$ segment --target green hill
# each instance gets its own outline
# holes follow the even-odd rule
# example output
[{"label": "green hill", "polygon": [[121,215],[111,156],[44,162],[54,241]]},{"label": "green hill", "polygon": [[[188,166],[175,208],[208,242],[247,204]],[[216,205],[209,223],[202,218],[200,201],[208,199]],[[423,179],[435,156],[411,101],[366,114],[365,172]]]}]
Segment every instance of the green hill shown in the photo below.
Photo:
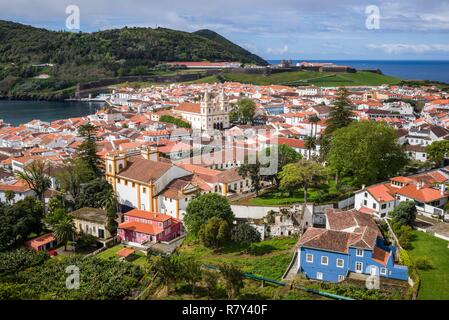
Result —
[{"label": "green hill", "polygon": [[[191,33],[162,28],[125,28],[86,33],[57,32],[7,21],[0,21],[0,95],[17,95],[24,92],[52,92],[70,89],[77,83],[119,76],[152,74],[155,66],[166,61],[237,61],[261,65],[267,65],[266,61],[210,30],[201,30],[195,33]],[[48,79],[33,79],[42,73],[49,74]],[[49,63],[54,66],[35,67],[31,65]]]}]

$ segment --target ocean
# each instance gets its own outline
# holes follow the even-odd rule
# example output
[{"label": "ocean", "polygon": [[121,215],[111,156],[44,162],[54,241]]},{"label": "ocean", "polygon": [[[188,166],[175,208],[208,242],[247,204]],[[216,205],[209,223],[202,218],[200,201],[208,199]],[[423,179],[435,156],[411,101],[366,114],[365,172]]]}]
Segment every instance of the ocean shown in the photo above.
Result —
[{"label": "ocean", "polygon": [[[353,67],[357,69],[379,69],[386,75],[392,76],[408,80],[430,80],[449,83],[449,61],[422,61],[374,60],[293,60],[294,63],[303,61],[314,62],[332,62],[339,65],[344,65]],[[280,62],[280,60],[268,60],[269,63],[276,64]]]},{"label": "ocean", "polygon": [[29,101],[7,100],[0,100],[0,119],[15,126],[37,119],[48,122],[56,120],[83,116],[95,113],[105,103],[91,102],[67,102],[45,101]]}]

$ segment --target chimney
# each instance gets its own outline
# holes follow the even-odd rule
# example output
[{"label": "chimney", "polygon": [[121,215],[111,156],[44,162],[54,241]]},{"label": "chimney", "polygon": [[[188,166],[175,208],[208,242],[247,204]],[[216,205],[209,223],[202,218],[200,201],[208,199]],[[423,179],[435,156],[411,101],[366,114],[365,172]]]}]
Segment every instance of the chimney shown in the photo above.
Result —
[{"label": "chimney", "polygon": [[445,186],[446,185],[442,184],[440,186],[441,195],[444,195],[445,190]]},{"label": "chimney", "polygon": [[366,186],[364,185],[366,184],[362,184],[362,190],[364,190]]}]

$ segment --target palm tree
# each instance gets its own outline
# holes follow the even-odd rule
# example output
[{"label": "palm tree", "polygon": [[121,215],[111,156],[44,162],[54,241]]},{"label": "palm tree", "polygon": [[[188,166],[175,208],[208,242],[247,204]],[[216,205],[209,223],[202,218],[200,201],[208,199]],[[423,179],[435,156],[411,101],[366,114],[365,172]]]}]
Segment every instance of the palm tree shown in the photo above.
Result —
[{"label": "palm tree", "polygon": [[15,193],[11,190],[6,190],[5,193],[5,199],[8,204],[11,204],[12,202],[15,197]]},{"label": "palm tree", "polygon": [[[312,125],[312,132],[311,136],[316,137],[317,135],[317,123],[321,120],[317,115],[313,115],[308,118],[309,121]],[[315,130],[313,130],[313,126],[315,126]]]},{"label": "palm tree", "polygon": [[107,212],[108,221],[107,228],[111,235],[114,236],[116,235],[118,225],[116,219],[117,221],[117,216],[118,204],[117,197],[115,191],[111,188],[107,188],[109,189],[105,191],[104,197],[101,202],[101,205]]},{"label": "palm tree", "polygon": [[54,230],[53,231],[56,238],[59,242],[64,244],[64,249],[66,252],[67,248],[67,242],[74,238],[75,227],[74,222],[70,216],[67,216],[62,219],[54,226]]},{"label": "palm tree", "polygon": [[312,136],[307,136],[305,139],[305,146],[308,151],[308,158],[306,159],[310,159],[311,157],[311,150],[316,148],[317,144],[317,140],[316,137]]},{"label": "palm tree", "polygon": [[16,177],[26,182],[30,189],[34,191],[39,200],[44,204],[44,193],[49,189],[51,185],[51,181],[48,175],[50,173],[51,167],[45,162],[41,160],[36,160],[32,162],[32,163],[25,167],[24,171],[16,172]]}]

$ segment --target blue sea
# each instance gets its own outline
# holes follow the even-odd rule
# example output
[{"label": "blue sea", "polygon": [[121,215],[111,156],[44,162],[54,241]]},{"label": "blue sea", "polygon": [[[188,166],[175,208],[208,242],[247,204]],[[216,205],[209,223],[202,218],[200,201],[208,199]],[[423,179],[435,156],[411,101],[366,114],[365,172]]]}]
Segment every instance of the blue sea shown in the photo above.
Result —
[{"label": "blue sea", "polygon": [[[294,63],[303,61],[314,62],[332,62],[339,65],[345,65],[353,67],[357,69],[380,69],[384,74],[408,80],[430,80],[449,83],[449,61],[415,61],[409,60],[405,61],[393,60],[305,60],[293,60]],[[268,60],[269,63],[276,64],[280,62],[280,60]]]}]

